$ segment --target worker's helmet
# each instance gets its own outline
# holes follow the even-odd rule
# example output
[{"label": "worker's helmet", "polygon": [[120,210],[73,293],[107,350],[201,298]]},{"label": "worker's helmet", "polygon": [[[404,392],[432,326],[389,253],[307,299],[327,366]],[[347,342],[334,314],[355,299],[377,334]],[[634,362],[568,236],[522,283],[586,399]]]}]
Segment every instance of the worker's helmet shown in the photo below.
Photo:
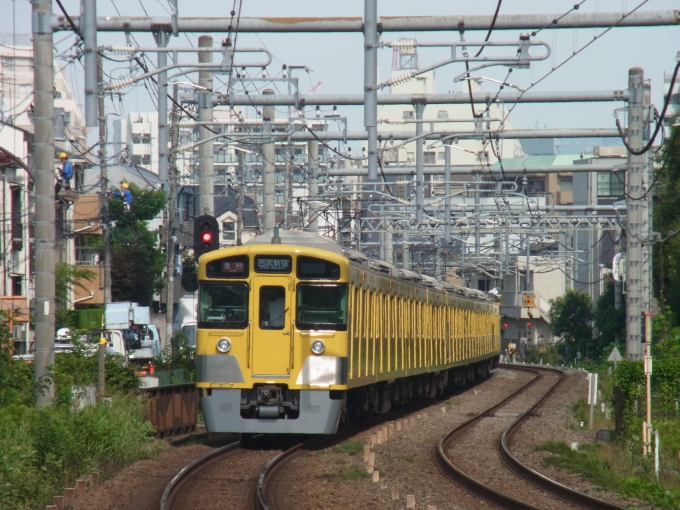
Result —
[{"label": "worker's helmet", "polygon": [[64,152],[60,152],[58,155],[59,159],[66,158],[67,158],[67,154]]},{"label": "worker's helmet", "polygon": [[128,189],[129,188],[129,184],[124,182],[124,183],[121,184],[121,187],[125,189]]}]

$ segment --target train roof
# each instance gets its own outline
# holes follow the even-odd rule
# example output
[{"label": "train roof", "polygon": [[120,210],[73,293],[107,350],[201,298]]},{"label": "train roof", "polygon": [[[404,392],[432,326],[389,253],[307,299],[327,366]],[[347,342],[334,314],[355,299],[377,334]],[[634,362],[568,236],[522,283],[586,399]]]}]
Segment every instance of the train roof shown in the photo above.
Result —
[{"label": "train roof", "polygon": [[[432,277],[396,267],[386,262],[371,259],[362,252],[344,247],[332,239],[314,233],[295,230],[285,230],[281,229],[278,234],[282,244],[302,246],[324,250],[332,252],[369,267],[375,271],[395,276],[403,280],[418,283],[425,286],[449,292],[454,292],[465,297],[495,302],[497,300],[483,292],[440,281]],[[264,234],[254,237],[243,245],[272,244],[273,234]]]}]

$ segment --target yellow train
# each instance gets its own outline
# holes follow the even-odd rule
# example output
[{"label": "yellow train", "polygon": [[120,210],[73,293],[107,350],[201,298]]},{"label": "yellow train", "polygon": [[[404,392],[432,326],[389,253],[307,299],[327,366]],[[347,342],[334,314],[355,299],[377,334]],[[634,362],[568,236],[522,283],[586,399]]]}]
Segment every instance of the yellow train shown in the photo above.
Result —
[{"label": "yellow train", "polygon": [[486,294],[445,284],[367,258],[361,253],[346,249],[327,238],[304,232],[282,232],[280,239],[262,235],[243,246],[217,250],[201,256],[198,265],[199,294],[197,316],[197,387],[208,432],[334,434],[339,424],[366,415],[382,413],[422,398],[429,398],[484,375],[497,363],[501,348],[498,304]]}]

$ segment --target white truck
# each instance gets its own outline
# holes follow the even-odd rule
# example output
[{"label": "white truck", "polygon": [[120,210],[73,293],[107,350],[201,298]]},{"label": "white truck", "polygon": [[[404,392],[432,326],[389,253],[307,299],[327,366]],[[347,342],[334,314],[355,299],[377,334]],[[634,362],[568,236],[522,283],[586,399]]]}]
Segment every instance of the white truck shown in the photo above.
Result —
[{"label": "white truck", "polygon": [[160,354],[160,338],[156,327],[150,323],[150,312],[148,307],[140,307],[137,303],[125,302],[107,304],[105,308],[105,331],[104,335],[107,339],[110,351],[125,356],[128,361],[138,366],[137,375],[147,375],[153,372],[152,359]]},{"label": "white truck", "polygon": [[176,317],[173,324],[173,331],[180,331],[187,337],[189,346],[194,347],[196,346],[196,334],[197,312],[197,293],[184,295],[180,298]]}]

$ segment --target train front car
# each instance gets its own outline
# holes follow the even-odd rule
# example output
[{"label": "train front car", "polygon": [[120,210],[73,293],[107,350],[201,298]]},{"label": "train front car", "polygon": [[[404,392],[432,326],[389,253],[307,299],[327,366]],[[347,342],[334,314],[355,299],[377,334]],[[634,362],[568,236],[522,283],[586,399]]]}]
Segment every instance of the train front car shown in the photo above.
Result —
[{"label": "train front car", "polygon": [[292,244],[267,244],[259,243],[220,250],[203,255],[199,262],[199,291],[197,345],[197,386],[200,390],[200,404],[209,432],[330,434],[336,432],[341,413],[346,382],[348,347],[347,329],[348,317],[347,303],[349,263],[340,253]]}]

